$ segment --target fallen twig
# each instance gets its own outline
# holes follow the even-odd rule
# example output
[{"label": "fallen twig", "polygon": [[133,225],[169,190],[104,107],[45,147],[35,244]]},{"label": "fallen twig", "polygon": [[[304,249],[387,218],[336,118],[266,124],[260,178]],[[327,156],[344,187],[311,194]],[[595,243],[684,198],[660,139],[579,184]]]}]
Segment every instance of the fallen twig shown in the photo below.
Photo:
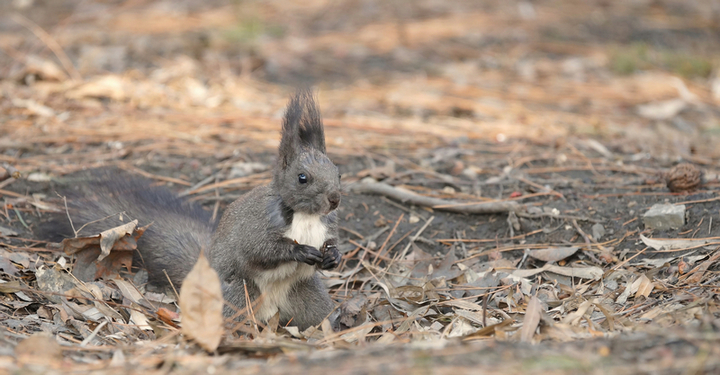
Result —
[{"label": "fallen twig", "polygon": [[360,182],[349,186],[349,190],[355,193],[363,193],[383,195],[397,200],[421,206],[425,206],[440,210],[457,213],[478,214],[503,213],[512,211],[516,212],[521,211],[523,206],[511,201],[497,202],[487,202],[467,205],[457,202],[419,195],[404,189],[394,187],[385,183],[377,182],[364,182]]},{"label": "fallen twig", "polygon": [[0,181],[4,180],[10,177],[15,178],[13,179],[18,179],[21,177],[21,173],[13,166],[6,162],[2,162],[4,163],[0,163],[0,167],[2,167],[5,171],[5,173],[1,174],[0,177]]}]

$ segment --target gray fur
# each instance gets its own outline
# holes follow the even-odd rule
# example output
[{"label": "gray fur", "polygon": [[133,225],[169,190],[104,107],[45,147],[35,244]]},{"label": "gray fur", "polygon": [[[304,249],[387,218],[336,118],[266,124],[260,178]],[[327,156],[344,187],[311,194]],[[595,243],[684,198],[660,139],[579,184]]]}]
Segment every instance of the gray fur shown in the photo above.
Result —
[{"label": "gray fur", "polygon": [[[139,254],[134,257],[133,264],[146,267],[149,271],[149,282],[153,285],[164,288],[169,286],[168,276],[177,290],[181,287],[183,280],[194,264],[201,250],[210,246],[215,226],[211,221],[211,214],[191,202],[180,199],[164,187],[153,186],[152,181],[134,176],[115,169],[96,170],[83,174],[78,185],[63,189],[63,194],[68,197],[69,213],[77,230],[87,223],[97,221],[87,225],[80,231],[79,236],[94,235],[102,231],[137,219],[140,226],[151,224],[144,234],[138,241]],[[65,216],[44,225],[39,229],[53,239],[58,240],[57,236],[72,237],[73,233]]]},{"label": "gray fur", "polygon": [[[126,183],[113,177],[92,185],[90,191],[82,194],[85,198],[77,202],[76,223],[87,222],[109,214],[125,211],[128,218],[140,220],[141,225],[152,222],[152,226],[140,240],[138,246],[152,284],[166,285],[164,269],[177,288],[194,264],[201,249],[205,249],[209,261],[221,279],[224,298],[238,309],[246,307],[246,288],[251,301],[274,301],[275,308],[255,309],[256,314],[280,313],[281,321],[305,329],[318,324],[332,312],[333,304],[315,269],[331,269],[338,265],[340,257],[337,247],[337,215],[335,210],[340,200],[340,179],[337,167],[326,156],[322,120],[310,92],[301,91],[291,99],[284,118],[278,160],[271,185],[257,187],[229,205],[215,231],[206,211],[175,197],[165,189],[152,187],[144,180],[132,180]],[[300,233],[298,238],[325,239],[321,249],[285,236],[289,233],[298,234],[302,224],[313,230],[315,235]],[[111,223],[103,222],[92,226],[87,233],[104,229],[118,221]],[[225,306],[226,317],[236,315],[236,309]],[[305,174],[307,183],[299,183],[299,174]],[[276,293],[276,286],[283,286],[285,291]],[[293,220],[300,220],[294,227]]]},{"label": "gray fur", "polygon": [[[270,186],[258,187],[232,203],[227,209],[220,222],[209,253],[210,264],[217,270],[223,283],[228,302],[242,309],[245,305],[245,285],[252,301],[260,296],[259,288],[254,281],[260,272],[271,270],[288,263],[301,262],[319,266],[332,263],[335,267],[340,258],[328,259],[333,255],[330,250],[323,254],[313,247],[295,243],[285,235],[296,213],[320,215],[328,230],[328,245],[337,242],[337,221],[335,209],[340,198],[340,179],[337,167],[325,155],[324,136],[319,112],[310,93],[301,92],[290,101],[283,124],[283,131],[278,160]],[[303,278],[294,284],[288,298],[293,301],[291,312],[280,309],[281,321],[287,321],[292,318],[292,323],[303,329],[321,322],[332,310],[333,304],[315,272],[308,278]],[[302,185],[297,178],[303,172],[309,181]]]}]

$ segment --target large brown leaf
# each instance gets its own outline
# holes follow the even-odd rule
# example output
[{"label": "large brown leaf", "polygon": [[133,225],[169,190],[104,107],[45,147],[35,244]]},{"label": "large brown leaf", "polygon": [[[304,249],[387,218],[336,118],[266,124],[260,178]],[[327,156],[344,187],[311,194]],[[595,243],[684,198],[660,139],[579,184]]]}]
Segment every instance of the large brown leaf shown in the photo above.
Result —
[{"label": "large brown leaf", "polygon": [[216,272],[211,268],[207,259],[202,253],[193,268],[183,282],[179,298],[179,303],[182,314],[182,333],[193,339],[203,348],[209,352],[216,351],[223,334],[223,301],[219,278]]}]

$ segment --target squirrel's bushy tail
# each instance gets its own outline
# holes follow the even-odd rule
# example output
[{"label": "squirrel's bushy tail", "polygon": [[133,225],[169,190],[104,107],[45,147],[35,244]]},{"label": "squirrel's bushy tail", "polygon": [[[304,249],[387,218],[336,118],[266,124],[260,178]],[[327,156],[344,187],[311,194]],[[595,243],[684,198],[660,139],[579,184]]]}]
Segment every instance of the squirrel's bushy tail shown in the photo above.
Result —
[{"label": "squirrel's bushy tail", "polygon": [[[59,193],[67,197],[69,213],[76,231],[87,224],[80,232],[78,236],[89,236],[136,219],[139,226],[151,225],[138,241],[139,254],[133,260],[147,269],[149,276],[149,283],[158,286],[168,286],[168,281],[163,270],[167,273],[175,288],[179,289],[182,281],[195,263],[201,250],[209,248],[215,225],[211,221],[211,214],[198,205],[180,198],[166,187],[154,185],[152,181],[117,170],[86,171],[77,182],[60,188]],[[57,217],[41,226],[40,230],[45,237],[55,240],[75,236],[66,215]]]}]

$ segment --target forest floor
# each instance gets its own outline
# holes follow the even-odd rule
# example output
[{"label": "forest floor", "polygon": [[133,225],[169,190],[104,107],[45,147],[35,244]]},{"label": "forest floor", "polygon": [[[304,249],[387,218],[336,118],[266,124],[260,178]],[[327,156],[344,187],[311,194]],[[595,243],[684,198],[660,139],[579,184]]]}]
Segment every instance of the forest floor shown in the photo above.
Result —
[{"label": "forest floor", "polygon": [[[270,373],[528,373],[698,374],[720,372],[720,194],[720,72],[720,4],[704,1],[444,1],[224,1],[218,0],[16,1],[0,3],[0,266],[0,371],[19,373],[85,372]],[[338,305],[343,331],[334,332],[326,325],[303,332],[271,324],[226,322],[220,346],[210,354],[187,338],[174,297],[147,291],[139,270],[127,275],[114,263],[95,280],[82,280],[71,273],[79,259],[38,238],[37,226],[52,215],[66,212],[55,188],[78,182],[76,173],[90,168],[111,167],[153,179],[218,214],[245,191],[268,182],[275,158],[283,109],[295,86],[313,86],[324,117],[328,154],[339,167],[347,190],[339,207],[342,265],[323,277]],[[656,203],[685,209],[681,224],[665,230],[646,226],[644,215]],[[494,213],[467,213],[481,204],[495,205]],[[431,197],[441,200],[429,205],[387,194],[409,198]],[[373,185],[388,189],[367,194]]]}]

